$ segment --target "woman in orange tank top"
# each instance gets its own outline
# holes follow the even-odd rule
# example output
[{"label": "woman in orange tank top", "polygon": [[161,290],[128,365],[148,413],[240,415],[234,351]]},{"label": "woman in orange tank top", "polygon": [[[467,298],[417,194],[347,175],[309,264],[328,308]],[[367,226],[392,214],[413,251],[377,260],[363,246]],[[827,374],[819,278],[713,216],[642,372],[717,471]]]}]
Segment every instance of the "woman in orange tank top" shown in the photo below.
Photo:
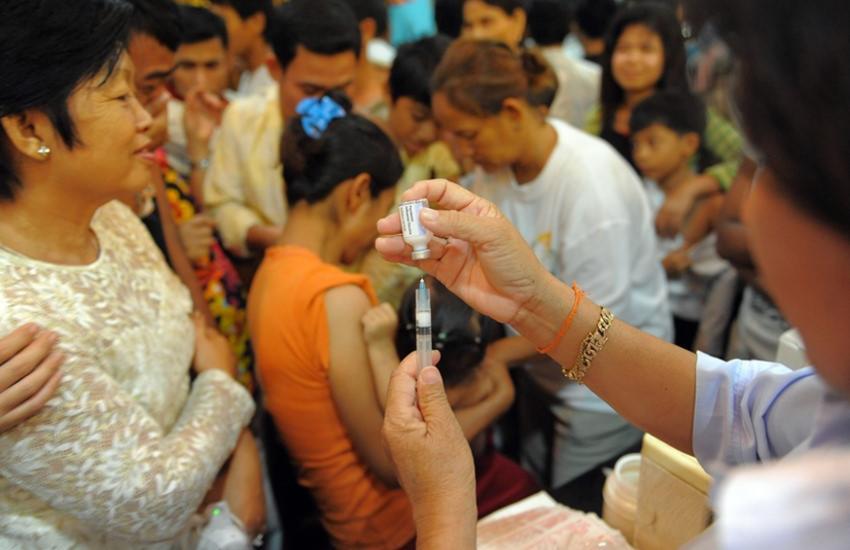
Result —
[{"label": "woman in orange tank top", "polygon": [[400,549],[415,537],[412,513],[406,495],[399,489],[390,460],[382,447],[380,431],[383,417],[362,334],[361,318],[377,301],[367,277],[344,272],[340,266],[351,264],[375,242],[377,220],[386,214],[393,201],[395,184],[403,169],[394,143],[376,126],[362,117],[348,113],[350,105],[344,96],[334,94],[304,101],[285,131],[282,150],[289,216],[278,246],[268,248],[249,295],[248,316],[265,403],[286,446],[297,465],[299,482],[312,491],[321,511],[323,523],[337,547],[348,548]]}]

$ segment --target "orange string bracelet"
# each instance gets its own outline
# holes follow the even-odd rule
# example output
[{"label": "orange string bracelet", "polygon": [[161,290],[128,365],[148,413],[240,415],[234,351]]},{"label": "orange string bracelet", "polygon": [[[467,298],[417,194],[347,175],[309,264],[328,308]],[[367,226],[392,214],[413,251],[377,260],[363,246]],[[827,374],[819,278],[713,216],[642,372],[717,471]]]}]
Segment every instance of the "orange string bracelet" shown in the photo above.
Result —
[{"label": "orange string bracelet", "polygon": [[570,328],[577,314],[581,302],[585,294],[583,290],[578,286],[577,282],[573,281],[572,288],[575,294],[574,302],[571,310],[569,314],[553,339],[549,344],[541,348],[537,348],[537,351],[542,354],[548,354],[554,350],[560,343],[563,338]]}]

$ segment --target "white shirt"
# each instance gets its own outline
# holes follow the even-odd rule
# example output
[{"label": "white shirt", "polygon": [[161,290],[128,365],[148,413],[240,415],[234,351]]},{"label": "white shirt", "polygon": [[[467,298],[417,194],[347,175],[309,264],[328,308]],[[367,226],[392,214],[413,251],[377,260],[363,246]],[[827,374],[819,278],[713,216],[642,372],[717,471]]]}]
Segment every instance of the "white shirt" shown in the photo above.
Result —
[{"label": "white shirt", "polygon": [[287,208],[285,198],[280,149],[284,125],[280,109],[278,89],[275,85],[263,96],[252,96],[239,99],[231,103],[224,112],[217,140],[211,150],[211,164],[205,175],[204,186],[205,206],[215,221],[225,247],[242,256],[250,256],[246,241],[248,230],[255,225],[283,226],[286,220]]},{"label": "white shirt", "polygon": [[234,97],[264,96],[272,86],[277,84],[266,65],[263,64],[253,71],[246,70],[241,74],[238,86]]},{"label": "white shirt", "polygon": [[[724,361],[698,353],[693,436],[694,452],[701,464],[717,483],[714,500],[718,518],[715,527],[691,546],[695,549],[721,548],[728,549],[769,548],[774,549],[818,548],[831,549],[846,548],[850,534],[850,408],[847,398],[832,389],[810,368],[794,371],[780,364],[756,361]],[[769,465],[735,468],[760,462],[774,462]]]},{"label": "white shirt", "polygon": [[558,92],[550,108],[549,115],[567,122],[578,128],[584,128],[590,112],[599,103],[601,80],[601,67],[595,64],[584,60],[569,57],[560,46],[541,49],[542,53],[555,72],[559,86]]},{"label": "white shirt", "polygon": [[[716,277],[731,266],[716,253],[716,235],[712,232],[690,250],[691,265],[683,275],[668,280],[669,300],[672,313],[678,317],[692,321],[697,321],[701,319],[706,300],[712,284]],[[645,184],[653,217],[656,217],[666,198],[664,191],[654,181],[646,180]],[[658,237],[658,259],[661,263],[670,253],[683,247],[684,239],[680,233],[672,238]]]},{"label": "white shirt", "polygon": [[[568,284],[575,280],[595,303],[605,305],[621,319],[638,328],[668,341],[672,340],[672,319],[669,311],[665,275],[656,255],[656,240],[651,212],[640,179],[622,157],[607,143],[553,118],[549,122],[557,131],[558,141],[543,170],[533,181],[520,185],[509,170],[494,174],[479,172],[471,190],[494,203],[517,228],[549,271]],[[558,394],[567,404],[577,409],[614,412],[583,385],[567,384]]]}]

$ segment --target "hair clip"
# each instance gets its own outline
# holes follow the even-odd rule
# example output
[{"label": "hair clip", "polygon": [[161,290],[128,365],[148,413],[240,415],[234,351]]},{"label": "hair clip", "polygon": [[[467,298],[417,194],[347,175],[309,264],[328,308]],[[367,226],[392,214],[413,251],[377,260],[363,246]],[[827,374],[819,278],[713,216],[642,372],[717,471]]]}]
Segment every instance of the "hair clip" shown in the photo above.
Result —
[{"label": "hair clip", "polygon": [[319,139],[326,130],[332,121],[346,116],[346,111],[338,103],[328,96],[324,96],[320,98],[310,97],[301,101],[296,109],[297,114],[301,115],[301,124],[306,134],[313,139]]}]

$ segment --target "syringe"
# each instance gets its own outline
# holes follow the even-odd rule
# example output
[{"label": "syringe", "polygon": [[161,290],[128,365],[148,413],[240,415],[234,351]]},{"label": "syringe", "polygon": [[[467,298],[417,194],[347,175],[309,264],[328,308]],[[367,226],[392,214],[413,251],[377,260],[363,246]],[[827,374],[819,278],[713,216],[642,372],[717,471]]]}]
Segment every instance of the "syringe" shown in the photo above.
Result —
[{"label": "syringe", "polygon": [[432,345],[430,293],[425,284],[424,279],[420,279],[419,286],[416,295],[416,344],[418,373],[427,366],[432,365]]}]

